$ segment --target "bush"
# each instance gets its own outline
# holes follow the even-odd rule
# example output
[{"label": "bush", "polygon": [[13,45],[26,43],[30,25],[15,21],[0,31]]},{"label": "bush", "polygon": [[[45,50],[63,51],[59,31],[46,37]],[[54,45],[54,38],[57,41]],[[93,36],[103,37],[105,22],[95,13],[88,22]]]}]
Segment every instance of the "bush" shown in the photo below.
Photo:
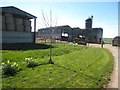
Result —
[{"label": "bush", "polygon": [[2,65],[2,71],[3,75],[10,76],[11,75],[15,75],[19,69],[18,64],[15,62],[11,62],[8,60],[7,62],[3,62]]},{"label": "bush", "polygon": [[30,58],[25,58],[25,62],[27,63],[27,67],[32,68],[39,65],[37,64],[36,59],[33,59],[32,57]]}]

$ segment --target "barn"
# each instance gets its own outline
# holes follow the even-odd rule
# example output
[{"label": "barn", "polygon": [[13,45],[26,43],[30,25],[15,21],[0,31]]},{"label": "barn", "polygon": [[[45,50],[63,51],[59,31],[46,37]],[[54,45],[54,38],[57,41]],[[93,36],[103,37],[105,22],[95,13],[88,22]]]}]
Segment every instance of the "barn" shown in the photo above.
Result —
[{"label": "barn", "polygon": [[[36,19],[37,17],[24,11],[19,9],[19,8],[12,6],[8,6],[6,7],[1,7],[0,10],[0,19],[1,21],[0,22],[3,24],[0,24],[0,33],[2,33],[2,35],[0,35],[0,37],[2,44],[7,44],[22,43],[35,43],[35,39],[36,25]],[[31,23],[34,23],[34,27],[31,26]],[[32,32],[32,27],[34,30],[34,32]],[[30,20],[33,19],[33,22]]]},{"label": "barn", "polygon": [[73,32],[72,36],[73,34],[73,38],[80,38],[78,37],[82,36],[82,32],[83,30],[78,27],[74,27],[76,28],[72,28],[72,34]]},{"label": "barn", "polygon": [[37,35],[38,37],[46,39],[50,39],[51,34],[52,35],[52,39],[66,41],[71,41],[72,39],[72,29],[69,25],[66,25],[62,26],[50,27],[39,29]]},{"label": "barn", "polygon": [[101,43],[101,42],[103,35],[103,29],[101,28],[91,28],[87,29],[83,29],[82,34],[84,36],[85,36],[87,42],[92,43]]},{"label": "barn", "polygon": [[69,25],[59,26],[54,27],[50,28],[43,28],[38,30],[37,36],[41,38],[49,39],[51,37],[49,37],[50,35],[50,31],[51,29],[54,31],[51,31],[53,33],[51,33],[53,38],[59,40],[72,42],[75,38],[81,38],[85,40],[86,42],[91,43],[101,43],[103,35],[103,29],[101,28],[92,28],[93,15],[92,17],[91,15],[91,19],[89,16],[89,18],[85,20],[85,29],[80,29],[79,27],[71,28]]}]

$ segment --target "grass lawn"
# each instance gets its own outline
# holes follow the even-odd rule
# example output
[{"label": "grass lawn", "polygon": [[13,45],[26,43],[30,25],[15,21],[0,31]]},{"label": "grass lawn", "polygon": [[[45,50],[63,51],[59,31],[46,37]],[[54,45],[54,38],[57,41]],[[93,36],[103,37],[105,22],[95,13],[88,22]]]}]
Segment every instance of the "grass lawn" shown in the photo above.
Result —
[{"label": "grass lawn", "polygon": [[[53,56],[52,58],[54,62],[54,64],[47,64],[49,60],[49,48],[45,49],[25,50],[2,50],[2,60],[3,62],[8,60],[12,61],[16,61],[19,65],[21,69],[15,76],[3,77],[2,80],[2,87],[5,88],[100,88],[108,82],[109,77],[112,70],[113,60],[112,54],[107,51],[106,49],[102,48],[97,48],[81,46],[76,45],[64,44],[53,44],[52,54]],[[29,58],[28,57],[36,58],[37,59],[37,63],[39,63],[39,66],[36,66],[34,69],[25,67],[28,65],[25,63],[24,62],[25,58]]]}]

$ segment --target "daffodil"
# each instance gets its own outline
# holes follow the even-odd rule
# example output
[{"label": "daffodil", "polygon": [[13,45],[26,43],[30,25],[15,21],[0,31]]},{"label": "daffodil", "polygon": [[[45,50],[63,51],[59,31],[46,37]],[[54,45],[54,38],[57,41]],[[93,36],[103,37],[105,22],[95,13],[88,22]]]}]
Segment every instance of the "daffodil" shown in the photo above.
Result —
[{"label": "daffodil", "polygon": [[28,58],[25,58],[25,60],[28,60]]},{"label": "daffodil", "polygon": [[18,64],[15,65],[18,67]]},{"label": "daffodil", "polygon": [[7,62],[8,63],[10,63],[9,59]]},{"label": "daffodil", "polygon": [[31,58],[28,58],[28,60],[31,60]]},{"label": "daffodil", "polygon": [[2,65],[6,64],[4,63],[3,61]]},{"label": "daffodil", "polygon": [[16,65],[17,63],[15,61],[13,65]]}]

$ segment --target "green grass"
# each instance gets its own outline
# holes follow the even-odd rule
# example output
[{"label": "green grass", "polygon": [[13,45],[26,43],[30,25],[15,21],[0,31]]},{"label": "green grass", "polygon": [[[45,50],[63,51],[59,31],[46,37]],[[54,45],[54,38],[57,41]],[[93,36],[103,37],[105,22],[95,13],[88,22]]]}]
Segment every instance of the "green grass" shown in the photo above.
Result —
[{"label": "green grass", "polygon": [[[53,44],[53,47],[55,48],[52,49],[53,53],[52,52],[53,57],[52,58],[55,64],[47,64],[49,60],[49,49],[45,49],[27,50],[2,50],[2,56],[3,54],[2,61],[6,61],[8,60],[12,61],[16,61],[19,65],[21,69],[15,76],[11,76],[4,78],[2,78],[2,84],[3,88],[98,88],[103,87],[103,85],[107,84],[111,71],[112,71],[113,59],[112,55],[106,49],[102,48],[97,48],[81,46],[66,44]],[[26,63],[22,63],[24,62],[24,58],[26,58],[29,57],[37,58],[37,62],[42,65],[40,65],[34,68],[34,69],[26,67]]]}]

